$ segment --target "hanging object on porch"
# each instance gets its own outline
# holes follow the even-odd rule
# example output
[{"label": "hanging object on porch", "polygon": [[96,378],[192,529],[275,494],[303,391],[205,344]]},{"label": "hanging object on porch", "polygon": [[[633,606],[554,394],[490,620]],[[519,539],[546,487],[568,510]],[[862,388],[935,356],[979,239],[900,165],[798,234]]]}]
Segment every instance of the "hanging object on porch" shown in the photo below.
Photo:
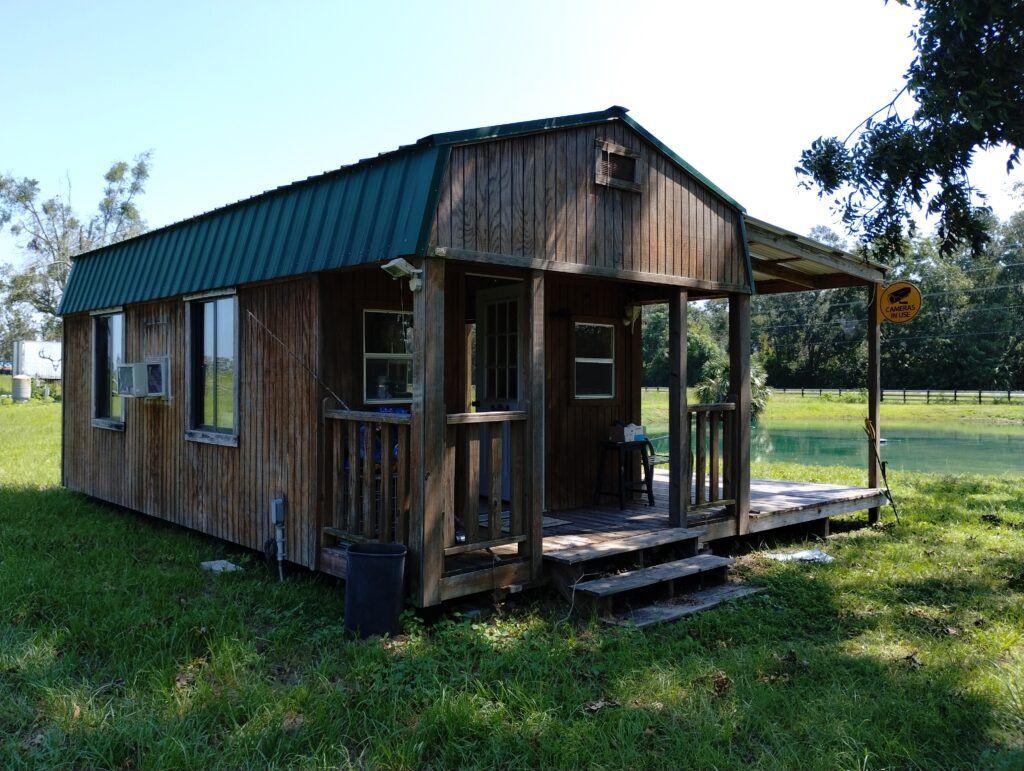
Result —
[{"label": "hanging object on porch", "polygon": [[881,317],[895,324],[903,324],[912,321],[920,312],[922,305],[922,296],[920,290],[915,284],[905,281],[898,281],[882,289],[878,298],[878,309]]}]

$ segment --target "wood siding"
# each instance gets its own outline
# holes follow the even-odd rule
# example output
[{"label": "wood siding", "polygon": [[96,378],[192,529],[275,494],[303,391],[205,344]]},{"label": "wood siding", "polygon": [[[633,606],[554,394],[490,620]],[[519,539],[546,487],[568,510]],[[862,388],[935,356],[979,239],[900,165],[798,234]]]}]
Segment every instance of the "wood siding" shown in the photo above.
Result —
[{"label": "wood siding", "polygon": [[[317,547],[319,388],[300,362],[315,371],[318,365],[319,298],[316,278],[244,288],[238,292],[238,446],[228,446],[185,440],[185,305],[181,298],[125,308],[126,358],[135,362],[147,355],[169,354],[171,363],[171,400],[125,399],[124,431],[93,427],[91,419],[92,360],[92,318],[84,314],[65,319],[64,480],[70,489],[257,550],[274,535],[270,520],[270,501],[279,494],[287,498],[287,559],[309,567],[315,566]],[[281,340],[287,351],[250,318],[249,311]]]},{"label": "wood siding", "polygon": [[[605,124],[455,147],[442,186],[431,237],[431,246],[450,249],[458,257],[493,256],[549,261],[555,270],[608,271],[689,279],[695,287],[746,291],[746,270],[737,211],[620,121]],[[596,142],[609,141],[639,153],[639,193],[595,183]]]},{"label": "wood siding", "polygon": [[[631,329],[622,323],[624,305],[629,301],[628,285],[591,279],[550,275],[546,277],[545,309],[546,387],[546,509],[555,510],[591,505],[594,500],[594,488],[601,449],[599,443],[608,437],[608,428],[613,421],[640,422],[641,337],[639,320]],[[613,324],[616,331],[615,350],[615,399],[581,400],[574,398],[574,362],[572,344],[574,320],[588,321],[593,320]],[[607,480],[614,479],[613,470],[609,470]]]}]

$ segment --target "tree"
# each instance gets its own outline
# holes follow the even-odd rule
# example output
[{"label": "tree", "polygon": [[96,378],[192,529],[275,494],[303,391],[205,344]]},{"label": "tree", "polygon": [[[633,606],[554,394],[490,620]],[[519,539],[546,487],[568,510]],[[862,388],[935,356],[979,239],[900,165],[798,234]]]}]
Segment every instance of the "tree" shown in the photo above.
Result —
[{"label": "tree", "polygon": [[[643,385],[647,387],[663,387],[669,384],[670,365],[668,353],[668,306],[664,304],[644,306],[642,320],[642,337]],[[725,355],[721,346],[703,326],[703,314],[695,307],[690,309],[690,319],[687,337],[687,386],[693,386],[697,384],[707,363],[716,357]]]},{"label": "tree", "polygon": [[145,224],[136,205],[136,199],[142,194],[149,175],[150,151],[137,156],[131,164],[121,161],[114,163],[104,176],[105,185],[97,213],[87,220],[80,219],[73,211],[69,180],[65,192],[43,200],[38,182],[34,179],[0,175],[0,227],[8,227],[19,247],[28,257],[23,269],[10,273],[7,283],[8,302],[25,302],[39,313],[55,318],[73,256],[137,235],[145,230]]},{"label": "tree", "polygon": [[10,267],[0,265],[0,361],[12,361],[15,342],[22,340],[32,340],[37,338],[39,331],[34,324],[30,310],[23,303],[4,301],[9,292]]},{"label": "tree", "polygon": [[[948,254],[963,243],[978,252],[988,238],[982,194],[971,185],[968,173],[975,151],[1003,147],[1008,150],[1007,171],[1016,166],[1024,139],[1024,3],[1020,0],[896,0],[921,12],[912,35],[917,55],[905,74],[905,86],[890,103],[869,117],[844,140],[819,136],[803,154],[795,171],[805,178],[802,185],[819,191],[819,196],[836,196],[833,203],[847,226],[875,253],[885,256],[897,253],[905,236],[915,234],[912,212],[924,205],[928,213],[939,216],[938,234],[941,253]],[[901,116],[898,104],[904,93],[916,101],[916,108],[909,118]]]}]

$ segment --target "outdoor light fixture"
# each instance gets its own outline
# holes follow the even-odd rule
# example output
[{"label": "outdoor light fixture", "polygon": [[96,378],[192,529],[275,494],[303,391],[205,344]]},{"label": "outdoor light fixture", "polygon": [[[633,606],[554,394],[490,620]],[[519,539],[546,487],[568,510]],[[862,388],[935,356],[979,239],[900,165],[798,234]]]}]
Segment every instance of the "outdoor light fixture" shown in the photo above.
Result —
[{"label": "outdoor light fixture", "polygon": [[408,278],[410,290],[414,292],[419,290],[422,286],[422,279],[419,277],[423,270],[415,267],[404,258],[398,257],[382,265],[381,268],[395,279]]},{"label": "outdoor light fixture", "polygon": [[642,309],[642,305],[631,303],[624,307],[623,326],[632,327],[640,316]]}]

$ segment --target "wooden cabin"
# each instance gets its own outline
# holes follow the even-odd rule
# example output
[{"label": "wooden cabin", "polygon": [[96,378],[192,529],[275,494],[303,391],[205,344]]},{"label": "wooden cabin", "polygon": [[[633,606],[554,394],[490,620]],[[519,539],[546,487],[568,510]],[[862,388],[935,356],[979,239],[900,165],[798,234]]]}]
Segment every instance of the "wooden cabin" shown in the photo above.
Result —
[{"label": "wooden cabin", "polygon": [[[421,607],[490,588],[532,586],[560,573],[573,549],[597,550],[631,537],[660,545],[686,530],[696,543],[807,522],[881,505],[874,463],[864,489],[750,480],[749,400],[750,300],[752,293],[865,285],[865,314],[883,268],[748,217],[742,207],[619,109],[429,136],[412,145],[229,205],[76,258],[64,296],[63,483],[67,488],[257,550],[273,540],[272,501],[284,499],[287,560],[344,577],[346,543],[363,540],[404,543],[408,548],[409,597]],[[666,302],[670,310],[671,399],[669,460],[641,495],[617,496],[616,475],[642,479],[642,453],[606,445],[612,423],[641,422],[641,352],[638,308]],[[732,398],[723,405],[686,404],[687,304],[706,298],[728,298]],[[877,426],[878,323],[872,314],[870,410]]]}]

